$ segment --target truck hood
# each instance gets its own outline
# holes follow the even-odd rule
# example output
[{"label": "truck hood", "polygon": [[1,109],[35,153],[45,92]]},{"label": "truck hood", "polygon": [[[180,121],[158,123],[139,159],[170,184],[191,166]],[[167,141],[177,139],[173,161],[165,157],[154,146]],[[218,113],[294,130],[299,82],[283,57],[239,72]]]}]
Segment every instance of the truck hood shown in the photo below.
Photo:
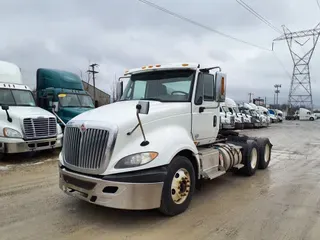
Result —
[{"label": "truck hood", "polygon": [[[139,101],[121,101],[114,103],[102,106],[98,108],[83,113],[79,115],[72,119],[69,123],[72,124],[73,121],[87,121],[104,122],[105,124],[116,125],[119,127],[128,128],[134,127],[137,123],[136,110],[136,106]],[[175,103],[170,102],[170,103],[164,102],[150,101],[149,115],[140,114],[140,118],[143,125],[166,117],[188,113],[190,113],[191,108],[190,103],[187,102],[183,103],[179,102]]]},{"label": "truck hood", "polygon": [[[39,116],[48,117],[54,117],[54,115],[46,110],[43,109],[38,107],[12,106],[10,106],[8,112],[11,118],[15,118],[20,119],[31,117]],[[2,110],[1,110],[1,111],[5,112]]]}]

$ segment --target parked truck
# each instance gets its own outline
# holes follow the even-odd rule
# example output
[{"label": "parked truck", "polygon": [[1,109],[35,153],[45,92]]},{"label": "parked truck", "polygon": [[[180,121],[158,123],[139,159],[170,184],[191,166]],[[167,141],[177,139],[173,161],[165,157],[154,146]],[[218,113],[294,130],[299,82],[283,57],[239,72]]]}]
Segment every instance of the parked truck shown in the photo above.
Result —
[{"label": "parked truck", "polygon": [[27,152],[31,152],[61,147],[62,143],[61,142],[63,136],[61,128],[57,123],[56,117],[51,113],[41,108],[37,107],[31,90],[27,85],[23,84],[20,70],[18,66],[12,63],[4,61],[0,61],[0,146],[0,158],[4,157],[7,154]]},{"label": "parked truck", "polygon": [[229,114],[234,117],[235,121],[235,129],[244,129],[245,122],[247,122],[249,121],[248,118],[246,118],[244,114],[240,113],[238,106],[234,100],[226,97],[225,101],[225,105],[229,110]]},{"label": "parked truck", "polygon": [[73,73],[65,71],[52,69],[40,68],[37,71],[37,83],[36,90],[37,102],[40,107],[54,113],[58,120],[58,122],[61,126],[63,128],[68,121],[79,114],[92,109],[95,107],[91,97],[84,89],[81,78]]},{"label": "parked truck", "polygon": [[260,117],[260,116],[256,110],[249,104],[247,103],[243,103],[239,109],[241,110],[241,112],[249,116],[251,116],[251,126],[255,128],[259,128],[262,127],[262,123]]},{"label": "parked truck", "polygon": [[235,116],[231,113],[229,109],[226,105],[225,102],[222,102],[220,105],[220,129],[235,129],[236,127]]},{"label": "parked truck", "polygon": [[230,134],[228,130],[223,134],[219,133],[220,105],[225,101],[226,89],[226,74],[222,73],[219,67],[203,68],[198,64],[177,63],[168,65],[150,65],[130,70],[126,74],[130,79],[124,91],[121,87],[117,88],[117,95],[122,96],[120,101],[80,114],[66,124],[63,148],[59,158],[59,186],[66,193],[91,203],[113,208],[137,210],[150,209],[159,209],[163,214],[171,216],[182,213],[188,208],[196,187],[200,186],[204,179],[212,180],[231,171],[240,171],[249,176],[254,175],[257,169],[266,169],[270,161],[272,145],[268,138],[250,138],[244,135]]},{"label": "parked truck", "polygon": [[307,121],[305,120],[309,121],[313,121],[318,118],[317,117],[315,114],[311,113],[311,111],[305,108],[299,108],[299,110],[297,110],[293,116],[286,116],[286,120],[296,120]]}]

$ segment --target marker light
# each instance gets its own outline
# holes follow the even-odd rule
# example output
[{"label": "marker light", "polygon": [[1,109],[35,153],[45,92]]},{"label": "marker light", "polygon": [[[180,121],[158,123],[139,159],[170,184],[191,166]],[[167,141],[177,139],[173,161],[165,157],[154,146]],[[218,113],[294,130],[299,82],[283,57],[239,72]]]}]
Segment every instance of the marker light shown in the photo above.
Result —
[{"label": "marker light", "polygon": [[189,64],[184,64],[186,63],[182,64],[182,66],[189,66]]}]

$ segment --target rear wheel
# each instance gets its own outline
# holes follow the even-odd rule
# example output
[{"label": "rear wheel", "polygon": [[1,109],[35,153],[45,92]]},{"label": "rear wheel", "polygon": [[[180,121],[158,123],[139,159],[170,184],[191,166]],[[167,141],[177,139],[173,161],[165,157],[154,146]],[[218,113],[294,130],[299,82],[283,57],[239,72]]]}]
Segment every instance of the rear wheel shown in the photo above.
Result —
[{"label": "rear wheel", "polygon": [[244,149],[243,147],[243,162],[244,166],[241,170],[245,175],[250,176],[254,175],[257,169],[258,165],[258,157],[259,152],[258,150],[258,146],[256,142],[252,140],[248,140]]},{"label": "rear wheel", "polygon": [[261,169],[265,169],[268,167],[271,157],[271,151],[272,145],[269,139],[267,138],[257,138],[256,140],[258,145],[259,155],[259,161],[258,168]]},{"label": "rear wheel", "polygon": [[169,165],[167,175],[163,187],[161,199],[161,204],[159,210],[162,213],[169,216],[173,216],[181,213],[185,211],[188,207],[191,201],[194,192],[195,186],[195,171],[191,162],[189,159],[183,156],[176,156]]}]

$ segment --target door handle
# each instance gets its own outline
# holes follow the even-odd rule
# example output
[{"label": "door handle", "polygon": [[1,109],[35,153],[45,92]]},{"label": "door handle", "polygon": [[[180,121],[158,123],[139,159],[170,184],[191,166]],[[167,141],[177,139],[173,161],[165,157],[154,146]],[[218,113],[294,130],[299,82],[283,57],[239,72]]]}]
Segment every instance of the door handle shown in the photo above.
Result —
[{"label": "door handle", "polygon": [[205,112],[203,111],[207,108],[203,107],[199,107],[199,113]]},{"label": "door handle", "polygon": [[217,118],[216,114],[213,118],[213,127],[216,127],[217,123]]}]

